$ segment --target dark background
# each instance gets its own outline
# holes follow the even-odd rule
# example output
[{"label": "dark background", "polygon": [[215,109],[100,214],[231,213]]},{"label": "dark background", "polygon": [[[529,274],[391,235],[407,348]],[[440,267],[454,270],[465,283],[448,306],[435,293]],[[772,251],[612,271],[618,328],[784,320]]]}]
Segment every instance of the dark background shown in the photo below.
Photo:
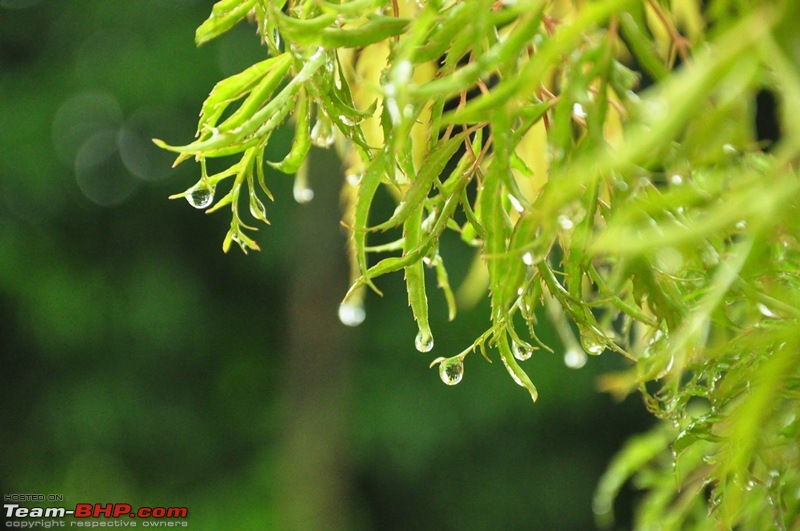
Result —
[{"label": "dark background", "polygon": [[[601,472],[628,435],[645,429],[649,420],[637,396],[617,405],[594,389],[597,375],[621,365],[612,353],[592,360],[581,370],[566,369],[558,354],[542,352],[523,364],[541,392],[536,406],[500,365],[469,355],[463,382],[454,388],[443,385],[429,361],[464,350],[488,324],[488,301],[447,324],[443,298],[431,281],[430,300],[436,348],[424,356],[414,349],[415,328],[399,273],[380,282],[386,297],[368,296],[366,322],[355,330],[342,326],[335,313],[347,286],[345,238],[339,226],[338,190],[343,180],[341,165],[327,150],[313,151],[311,182],[317,197],[307,206],[294,203],[288,176],[267,174],[277,201],[266,204],[272,224],[255,235],[264,251],[244,257],[236,248],[224,256],[220,247],[229,222],[227,211],[208,216],[166,196],[189,188],[200,175],[191,161],[171,170],[172,157],[151,145],[152,136],[183,144],[191,139],[200,105],[215,82],[264,57],[253,27],[242,24],[225,36],[197,50],[193,30],[206,18],[212,2],[192,0],[91,1],[0,0],[0,489],[5,493],[61,493],[77,502],[189,507],[190,526],[196,529],[592,529],[591,495]],[[452,239],[443,240],[443,251],[454,287],[463,280],[472,254]],[[628,522],[632,492],[627,491],[617,507],[620,528]],[[291,130],[273,141],[275,161],[289,148]],[[539,336],[557,346],[552,333],[543,326]]]}]

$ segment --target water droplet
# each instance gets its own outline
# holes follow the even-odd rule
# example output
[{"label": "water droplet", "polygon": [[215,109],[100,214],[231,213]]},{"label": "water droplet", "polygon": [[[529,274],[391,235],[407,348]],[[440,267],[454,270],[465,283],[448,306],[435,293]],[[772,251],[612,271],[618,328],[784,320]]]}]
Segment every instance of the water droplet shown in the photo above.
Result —
[{"label": "water droplet", "polygon": [[329,119],[324,114],[320,114],[315,123],[310,134],[312,144],[318,147],[328,147],[334,143],[334,135],[332,126]]},{"label": "water droplet", "polygon": [[533,353],[533,349],[529,346],[518,343],[514,343],[513,348],[513,354],[516,359],[520,361],[525,361],[531,358]]},{"label": "water droplet", "polygon": [[461,358],[456,358],[454,359],[442,361],[439,366],[439,374],[442,381],[448,385],[456,385],[462,380],[464,371],[464,366]]},{"label": "water droplet", "polygon": [[768,307],[762,303],[757,303],[757,307],[760,313],[764,316],[770,318],[777,318],[778,316]]},{"label": "water droplet", "polygon": [[669,179],[670,183],[677,186],[683,184],[683,177],[679,174],[673,174]]},{"label": "water droplet", "polygon": [[396,97],[397,91],[395,85],[391,83],[388,83],[383,86],[385,98],[384,99],[384,106],[388,113],[393,124],[398,125],[401,121],[401,116]]},{"label": "water droplet", "polygon": [[727,155],[735,155],[738,153],[736,149],[733,145],[729,144],[724,144],[722,147],[723,152]]},{"label": "water droplet", "polygon": [[534,258],[531,252],[527,252],[522,256],[522,260],[526,265],[531,266],[534,264]]},{"label": "water droplet", "polygon": [[359,325],[364,321],[366,316],[365,311],[362,305],[356,302],[350,301],[346,301],[339,306],[338,317],[343,324],[350,327],[354,327]]},{"label": "water droplet", "polygon": [[293,196],[297,203],[302,204],[308,204],[314,197],[313,189],[309,186],[308,181],[307,167],[304,164],[296,174],[293,185]]},{"label": "water droplet", "polygon": [[358,186],[363,178],[363,172],[351,172],[346,175],[346,180],[350,185],[354,186]]},{"label": "water droplet", "polygon": [[524,209],[522,205],[518,199],[512,194],[508,194],[507,196],[512,206],[517,212],[521,213],[525,210]]},{"label": "water droplet", "polygon": [[314,197],[314,192],[311,188],[306,187],[302,188],[295,188],[293,191],[294,198],[298,203],[303,204],[309,203]]},{"label": "water droplet", "polygon": [[577,119],[581,120],[586,119],[587,115],[581,104],[576,102],[573,106],[572,111],[573,116]]},{"label": "water droplet", "polygon": [[208,207],[213,202],[214,196],[214,189],[202,181],[201,181],[187,191],[185,196],[190,205],[198,209],[202,209]]},{"label": "water droplet", "polygon": [[564,354],[564,361],[565,365],[569,368],[575,369],[579,369],[583,367],[586,363],[588,359],[586,353],[576,348],[574,349],[568,349]]},{"label": "water droplet", "polygon": [[249,204],[250,214],[255,218],[262,221],[266,221],[266,211],[265,207],[259,198],[251,196]]},{"label": "water droplet", "polygon": [[656,376],[656,379],[660,379],[664,377],[671,372],[672,369],[674,365],[674,360],[675,362],[674,356],[670,356],[670,358],[668,362],[666,367]]},{"label": "water droplet", "polygon": [[395,74],[394,79],[395,83],[402,83],[407,82],[410,78],[413,72],[413,66],[411,62],[407,60],[400,60],[395,66]]},{"label": "water droplet", "polygon": [[279,31],[277,27],[276,26],[273,30],[273,40],[276,48],[280,47],[281,40]]},{"label": "water droplet", "polygon": [[743,231],[746,229],[747,225],[747,224],[746,220],[739,220],[736,224],[735,226],[737,230]]},{"label": "water droplet", "polygon": [[418,351],[425,353],[431,351],[434,345],[434,340],[430,332],[424,330],[420,330],[417,335],[415,339],[415,346]]},{"label": "water droplet", "polygon": [[561,228],[568,231],[574,229],[574,222],[567,216],[562,214],[558,216],[557,221]]},{"label": "water droplet", "polygon": [[354,121],[350,118],[349,117],[344,115],[339,115],[339,119],[344,125],[349,126],[353,126],[355,125],[355,121]]},{"label": "water droplet", "polygon": [[605,349],[605,345],[604,343],[595,332],[589,331],[581,331],[580,340],[581,345],[586,352],[587,353],[593,355],[600,355]]}]

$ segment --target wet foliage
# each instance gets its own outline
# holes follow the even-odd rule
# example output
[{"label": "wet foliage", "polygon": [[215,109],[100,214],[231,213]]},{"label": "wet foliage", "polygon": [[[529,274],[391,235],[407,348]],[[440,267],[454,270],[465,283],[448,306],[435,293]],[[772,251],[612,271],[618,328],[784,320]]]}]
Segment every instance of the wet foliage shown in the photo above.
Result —
[{"label": "wet foliage", "polygon": [[[594,509],[600,524],[611,524],[613,498],[630,476],[645,493],[637,511],[637,528],[705,528],[710,514],[723,528],[795,528],[800,521],[798,424],[800,368],[800,181],[796,170],[800,153],[800,39],[792,24],[800,15],[796,2],[715,0],[703,6],[687,0],[505,1],[478,0],[403,2],[378,0],[322,1],[220,0],[196,33],[201,45],[240,23],[251,23],[271,57],[217,83],[203,105],[194,142],[181,146],[159,145],[178,154],[177,162],[197,160],[201,179],[179,196],[210,213],[229,206],[232,221],[222,249],[237,243],[243,251],[260,248],[240,212],[266,224],[269,193],[265,165],[295,176],[294,196],[300,203],[312,199],[305,161],[312,146],[334,147],[344,164],[341,181],[351,265],[351,288],[344,296],[339,316],[346,325],[364,322],[363,299],[382,276],[403,273],[417,335],[409,340],[422,353],[442,354],[433,361],[446,385],[459,384],[472,363],[501,361],[512,379],[537,400],[536,370],[525,370],[534,350],[553,351],[536,333],[541,321],[550,320],[560,336],[566,366],[578,368],[597,355],[624,357],[630,368],[603,376],[600,387],[620,398],[637,391],[660,422],[652,432],[632,440],[611,465],[597,492]],[[435,279],[453,320],[458,308],[488,300],[491,320],[460,353],[436,353],[429,315],[427,278]],[[452,232],[476,255],[470,274],[453,290],[439,242]],[[293,122],[296,136],[288,153],[276,153],[269,140],[284,122]],[[771,138],[759,134],[765,93],[775,102]],[[376,207],[384,195],[394,200],[393,213]],[[210,160],[220,158],[221,170],[209,171]]]}]

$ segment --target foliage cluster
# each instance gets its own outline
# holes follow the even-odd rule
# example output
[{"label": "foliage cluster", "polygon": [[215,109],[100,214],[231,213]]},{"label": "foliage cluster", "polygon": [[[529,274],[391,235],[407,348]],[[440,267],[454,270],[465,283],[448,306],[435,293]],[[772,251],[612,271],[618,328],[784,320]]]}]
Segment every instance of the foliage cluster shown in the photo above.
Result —
[{"label": "foliage cluster", "polygon": [[[793,117],[800,116],[800,38],[794,28],[800,9],[794,1],[715,0],[704,6],[690,0],[599,0],[595,1],[393,0],[220,0],[196,34],[199,45],[249,18],[271,57],[217,84],[203,105],[195,141],[182,147],[156,143],[200,164],[201,180],[178,196],[211,213],[229,205],[233,218],[222,248],[259,249],[239,211],[245,204],[254,219],[267,222],[263,196],[270,197],[264,165],[295,176],[295,198],[302,203],[314,197],[303,167],[311,146],[335,146],[345,164],[342,195],[350,241],[352,284],[339,313],[346,325],[363,321],[363,295],[379,276],[402,271],[418,333],[414,344],[423,353],[434,347],[428,314],[426,273],[436,278],[454,318],[458,299],[465,305],[488,289],[492,323],[464,352],[434,360],[446,384],[462,380],[465,357],[479,350],[488,361],[499,358],[513,379],[536,400],[537,390],[522,365],[538,349],[553,351],[536,337],[537,321],[550,318],[559,332],[567,365],[580,368],[589,356],[612,350],[630,360],[630,370],[605,376],[600,386],[621,397],[637,389],[662,423],[651,433],[631,441],[612,464],[598,489],[595,508],[599,523],[611,523],[613,496],[631,475],[647,492],[637,514],[637,526],[706,527],[709,511],[723,527],[794,528],[800,524],[800,406],[800,228],[798,162],[800,134]],[[455,296],[438,243],[449,232],[475,248],[477,260]],[[780,134],[766,142],[754,125],[758,102],[775,100]],[[297,131],[290,153],[276,158],[267,148],[271,133],[291,118]],[[375,201],[385,192],[398,204],[388,219],[376,219]],[[217,172],[209,172],[210,159],[236,160]],[[227,192],[216,199],[216,188],[230,182]]]}]

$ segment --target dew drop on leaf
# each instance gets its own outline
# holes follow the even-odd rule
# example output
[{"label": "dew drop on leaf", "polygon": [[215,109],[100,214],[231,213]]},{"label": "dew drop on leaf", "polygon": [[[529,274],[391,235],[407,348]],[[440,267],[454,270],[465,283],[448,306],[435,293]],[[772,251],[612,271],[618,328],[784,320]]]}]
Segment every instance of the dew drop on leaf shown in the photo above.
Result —
[{"label": "dew drop on leaf", "polygon": [[313,145],[320,147],[328,147],[334,143],[334,134],[330,120],[325,115],[320,115],[312,128],[310,135]]},{"label": "dew drop on leaf", "polygon": [[580,341],[581,345],[586,352],[591,355],[600,355],[605,349],[605,345],[599,338],[596,333],[589,331],[582,331],[580,335]]},{"label": "dew drop on leaf", "polygon": [[464,371],[464,366],[461,358],[454,358],[456,359],[442,361],[439,366],[439,374],[442,381],[448,385],[456,385],[462,380]]},{"label": "dew drop on leaf", "polygon": [[249,205],[251,215],[256,219],[266,221],[266,210],[264,204],[256,197],[251,197]]},{"label": "dew drop on leaf", "polygon": [[512,206],[518,213],[522,213],[524,210],[524,208],[520,201],[512,194],[508,194],[508,199]]},{"label": "dew drop on leaf", "polygon": [[415,339],[415,346],[418,351],[423,353],[431,351],[434,345],[434,341],[432,335],[428,332],[424,330],[420,330],[417,335]]},{"label": "dew drop on leaf", "polygon": [[193,187],[187,191],[185,196],[190,205],[198,209],[202,209],[208,207],[213,202],[214,196],[214,189],[202,182],[199,182]]}]

